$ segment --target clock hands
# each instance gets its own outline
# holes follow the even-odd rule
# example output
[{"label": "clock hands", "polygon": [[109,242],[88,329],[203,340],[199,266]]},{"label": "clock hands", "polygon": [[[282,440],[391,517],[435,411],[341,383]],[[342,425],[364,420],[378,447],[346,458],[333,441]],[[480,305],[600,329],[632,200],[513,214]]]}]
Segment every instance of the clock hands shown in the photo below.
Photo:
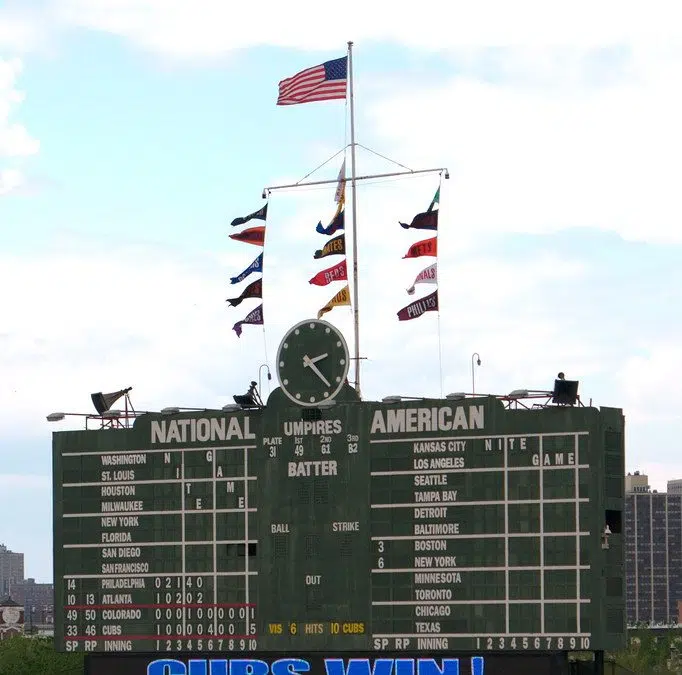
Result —
[{"label": "clock hands", "polygon": [[312,359],[307,355],[304,355],[303,360],[304,367],[309,367],[321,380],[327,387],[331,386],[330,382],[328,381],[315,364],[315,362],[319,361],[327,356],[327,353]]},{"label": "clock hands", "polygon": [[323,354],[318,356],[311,359],[310,360],[311,363],[315,363],[323,359],[328,357],[328,354],[326,353]]}]

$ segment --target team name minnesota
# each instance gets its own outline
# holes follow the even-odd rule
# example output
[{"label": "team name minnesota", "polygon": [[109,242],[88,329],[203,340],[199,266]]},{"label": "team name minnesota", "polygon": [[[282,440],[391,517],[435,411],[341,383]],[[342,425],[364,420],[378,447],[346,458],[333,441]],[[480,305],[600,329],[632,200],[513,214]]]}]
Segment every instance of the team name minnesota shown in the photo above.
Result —
[{"label": "team name minnesota", "polygon": [[409,408],[378,410],[374,413],[371,429],[372,434],[381,433],[390,434],[395,433],[426,432],[481,429],[484,427],[484,405],[479,405],[451,407],[447,406],[427,408]]},{"label": "team name minnesota", "polygon": [[151,443],[165,443],[176,442],[181,443],[192,442],[225,441],[235,439],[255,439],[255,434],[250,431],[250,417],[244,417],[187,419],[151,422]]}]

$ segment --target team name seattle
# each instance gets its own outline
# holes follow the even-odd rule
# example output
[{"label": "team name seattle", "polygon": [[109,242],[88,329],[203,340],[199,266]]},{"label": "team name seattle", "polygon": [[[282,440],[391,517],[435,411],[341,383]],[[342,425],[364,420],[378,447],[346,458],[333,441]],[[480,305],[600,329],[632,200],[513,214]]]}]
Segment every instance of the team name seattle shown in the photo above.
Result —
[{"label": "team name seattle", "polygon": [[484,428],[484,405],[472,405],[468,406],[420,408],[409,408],[378,410],[374,413],[371,429],[371,434],[382,433],[390,434],[395,433],[426,432],[479,429]]}]

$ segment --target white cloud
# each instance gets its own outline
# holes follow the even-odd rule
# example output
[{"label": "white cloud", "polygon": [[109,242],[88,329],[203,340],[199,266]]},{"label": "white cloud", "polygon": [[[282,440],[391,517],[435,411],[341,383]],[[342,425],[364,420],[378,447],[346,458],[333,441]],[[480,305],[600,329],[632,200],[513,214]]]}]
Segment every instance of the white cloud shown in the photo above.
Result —
[{"label": "white cloud", "polygon": [[634,41],[662,42],[678,34],[673,2],[651,2],[645,7],[633,0],[626,2],[603,1],[598,4],[584,0],[572,3],[561,13],[556,5],[538,0],[511,3],[501,0],[444,4],[438,0],[428,0],[396,9],[396,3],[380,0],[369,3],[349,0],[330,22],[313,0],[300,0],[294,5],[269,0],[258,4],[243,3],[238,5],[205,0],[189,3],[179,0],[52,0],[52,6],[64,22],[104,31],[128,38],[140,47],[168,56],[193,57],[216,57],[235,49],[263,45],[308,49],[329,50],[335,44],[342,48],[350,38],[359,44],[375,41],[390,41],[398,44],[430,50],[472,45],[547,45],[568,44],[580,47]]},{"label": "white cloud", "polygon": [[0,170],[0,196],[18,189],[24,184],[24,176],[19,170],[13,169]]}]

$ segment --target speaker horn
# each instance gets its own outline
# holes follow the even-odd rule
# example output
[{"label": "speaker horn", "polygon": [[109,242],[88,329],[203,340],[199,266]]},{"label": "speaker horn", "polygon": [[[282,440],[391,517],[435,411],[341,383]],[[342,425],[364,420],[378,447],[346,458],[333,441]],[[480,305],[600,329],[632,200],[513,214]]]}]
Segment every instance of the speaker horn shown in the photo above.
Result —
[{"label": "speaker horn", "polygon": [[132,386],[118,391],[110,393],[104,393],[100,392],[91,394],[91,398],[96,411],[101,415],[110,409],[113,404],[132,389]]}]

